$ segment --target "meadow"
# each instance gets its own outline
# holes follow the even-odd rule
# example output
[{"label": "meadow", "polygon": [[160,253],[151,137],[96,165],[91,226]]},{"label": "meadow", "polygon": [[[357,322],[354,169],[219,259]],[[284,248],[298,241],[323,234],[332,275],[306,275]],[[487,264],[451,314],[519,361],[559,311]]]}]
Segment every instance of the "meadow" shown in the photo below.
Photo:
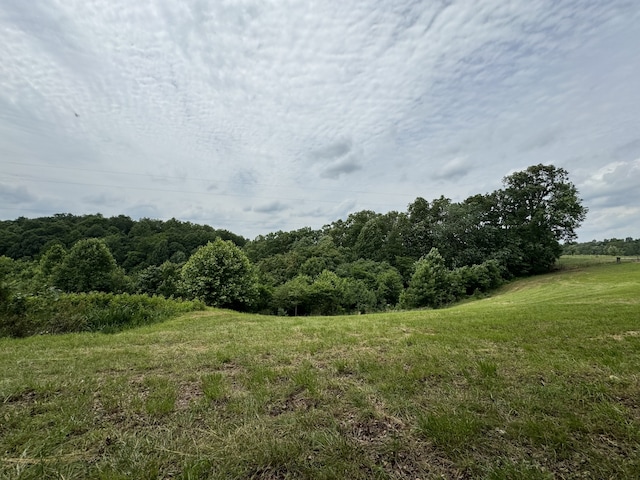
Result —
[{"label": "meadow", "polygon": [[486,298],[443,309],[328,317],[270,317],[213,309],[188,313],[171,320],[118,333],[84,333],[0,339],[0,479],[235,478],[274,479],[294,478],[407,479],[450,478],[525,479],[578,478],[640,478],[640,262],[597,262],[585,257],[563,258],[559,272],[511,282]]}]

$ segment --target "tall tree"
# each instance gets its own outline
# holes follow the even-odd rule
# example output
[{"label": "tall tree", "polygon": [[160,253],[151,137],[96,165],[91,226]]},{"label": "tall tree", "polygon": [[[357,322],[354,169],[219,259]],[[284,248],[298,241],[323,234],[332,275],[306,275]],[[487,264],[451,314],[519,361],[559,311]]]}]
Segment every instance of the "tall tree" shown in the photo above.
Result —
[{"label": "tall tree", "polygon": [[498,208],[501,213],[500,225],[506,233],[506,249],[511,252],[509,266],[513,273],[520,275],[548,271],[560,255],[562,250],[560,241],[570,241],[576,238],[575,231],[586,217],[587,208],[582,206],[576,187],[568,179],[568,174],[566,170],[549,165],[539,164],[513,174],[503,179],[505,188],[497,193]]}]

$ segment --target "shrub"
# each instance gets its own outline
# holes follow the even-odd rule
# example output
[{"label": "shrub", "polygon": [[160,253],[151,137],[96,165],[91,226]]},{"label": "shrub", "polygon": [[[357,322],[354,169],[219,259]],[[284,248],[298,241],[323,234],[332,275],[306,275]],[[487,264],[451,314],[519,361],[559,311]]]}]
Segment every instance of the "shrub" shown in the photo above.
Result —
[{"label": "shrub", "polygon": [[194,301],[187,302],[144,295],[97,293],[64,294],[57,290],[52,289],[44,294],[36,296],[14,296],[0,308],[0,336],[24,337],[37,334],[78,332],[89,331],[109,333],[165,320],[180,313],[204,309],[202,302]]},{"label": "shrub", "polygon": [[219,238],[214,242],[210,242],[196,251],[184,265],[181,272],[182,289],[187,298],[196,298],[211,306],[239,309],[247,309],[253,305],[257,297],[257,279],[249,260],[242,250],[229,241],[224,241]]},{"label": "shrub", "polygon": [[436,248],[432,248],[430,252],[416,263],[415,271],[411,278],[408,288],[401,294],[401,305],[405,308],[429,307],[436,308],[440,307],[454,300],[451,288],[450,273],[445,266],[444,260]]},{"label": "shrub", "polygon": [[104,292],[121,291],[124,287],[124,273],[119,269],[113,256],[104,241],[94,238],[79,240],[63,258],[61,264],[51,272],[56,286],[67,292],[88,292],[97,291]]}]

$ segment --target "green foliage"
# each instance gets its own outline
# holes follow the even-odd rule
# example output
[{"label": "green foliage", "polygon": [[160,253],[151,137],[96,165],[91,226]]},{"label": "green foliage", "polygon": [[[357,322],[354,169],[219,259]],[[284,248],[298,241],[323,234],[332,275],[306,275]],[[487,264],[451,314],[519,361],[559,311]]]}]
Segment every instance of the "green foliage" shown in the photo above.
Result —
[{"label": "green foliage", "polygon": [[560,241],[573,241],[576,237],[575,231],[586,217],[587,209],[582,206],[575,187],[568,179],[568,174],[565,169],[539,164],[508,176],[503,181],[505,188],[496,194],[497,208],[501,215],[500,224],[506,233],[504,247],[512,253],[507,256],[507,265],[512,275],[524,275],[549,271],[562,252]]},{"label": "green foliage", "polygon": [[[104,292],[121,291],[124,285],[124,273],[119,269],[113,256],[104,242],[98,239],[85,239],[77,242],[63,259],[58,268],[53,269],[53,282],[55,286],[67,292],[88,292],[95,291]],[[48,256],[44,260],[47,262]]]},{"label": "green foliage", "polygon": [[257,262],[262,259],[280,254],[284,254],[303,244],[308,242],[315,243],[319,238],[320,234],[307,227],[301,229],[289,232],[280,231],[258,236],[257,238],[245,245],[245,251],[252,262]]},{"label": "green foliage", "polygon": [[309,312],[309,292],[312,281],[311,277],[304,275],[299,275],[294,278],[279,286],[274,289],[273,298],[273,303],[278,312],[296,316]]},{"label": "green foliage", "polygon": [[310,309],[310,313],[320,315],[332,315],[342,312],[342,306],[344,302],[345,288],[345,282],[332,271],[324,270],[313,282],[309,287],[308,292],[308,302]]},{"label": "green foliage", "polygon": [[349,312],[367,313],[376,311],[379,307],[378,293],[370,289],[364,281],[352,278],[342,278],[344,291],[342,298],[342,307],[344,311]]},{"label": "green foliage", "polygon": [[9,274],[11,270],[11,266],[13,262],[12,259],[8,258],[4,256],[0,256],[0,307],[8,302],[11,292],[9,285]]},{"label": "green foliage", "polygon": [[[372,307],[369,300],[358,303],[367,306],[365,310],[357,309],[358,312],[369,311],[373,309],[385,309],[390,306],[395,306],[404,287],[402,277],[396,268],[393,267],[386,262],[376,262],[371,260],[359,259],[357,261],[340,265],[336,272],[340,276],[351,281],[355,280],[363,283],[367,290],[374,293],[376,299]],[[363,292],[362,287],[356,287],[358,291]],[[364,295],[369,298],[369,292]]]},{"label": "green foliage", "polygon": [[633,239],[631,236],[624,239],[613,238],[600,241],[594,240],[582,243],[566,243],[563,247],[563,254],[568,255],[606,255],[617,256],[640,257],[640,239]]},{"label": "green foliage", "polygon": [[45,278],[54,278],[58,275],[58,271],[67,256],[67,250],[59,243],[54,243],[47,249],[40,259],[39,264],[41,271]]},{"label": "green foliage", "polygon": [[451,289],[450,274],[445,265],[444,260],[436,248],[432,248],[428,254],[416,263],[415,271],[410,281],[407,289],[401,297],[401,304],[403,308],[413,308],[426,307],[437,308],[447,304],[453,300]]},{"label": "green foliage", "polygon": [[415,259],[419,259],[428,253],[434,246],[443,247],[437,244],[437,230],[448,218],[448,210],[452,201],[442,196],[438,199],[435,199],[431,204],[423,198],[419,197],[413,203],[408,206],[408,221],[406,230],[403,235],[406,253]]},{"label": "green foliage", "polygon": [[11,295],[0,307],[0,336],[23,337],[33,335],[50,333],[55,334],[86,331],[109,333],[165,320],[179,313],[203,309],[202,302],[186,302],[142,295],[99,293],[64,294],[56,290],[49,291],[36,296]]},{"label": "green foliage", "polygon": [[[124,216],[115,217],[59,215],[32,220],[24,218],[0,223],[0,252],[15,259],[5,285],[23,295],[36,294],[53,285],[69,292],[94,291],[132,292],[200,298],[211,305],[291,315],[351,313],[394,308],[400,301],[405,308],[442,306],[470,295],[481,294],[497,287],[505,279],[550,271],[562,251],[561,241],[571,242],[586,213],[565,169],[537,164],[507,177],[501,190],[455,202],[443,196],[431,201],[418,197],[405,211],[381,214],[368,210],[355,212],[316,231],[307,227],[289,232],[280,231],[257,237],[251,242],[223,230],[171,220],[165,222],[146,218],[136,221]],[[637,241],[630,239],[601,242],[586,246],[565,245],[565,252],[618,255],[640,252]],[[213,243],[221,252],[204,261],[204,253]],[[222,240],[229,240],[235,251],[220,247]],[[425,262],[435,247],[439,255]]]},{"label": "green foliage", "polygon": [[376,293],[367,286],[366,282],[353,278],[343,278],[328,270],[324,270],[314,279],[305,275],[300,275],[280,286],[275,288],[273,296],[274,305],[278,312],[290,315],[332,315],[343,312],[358,312],[362,313],[375,311],[377,307],[377,300]]},{"label": "green foliage", "polygon": [[399,272],[395,269],[391,268],[379,274],[376,279],[376,294],[379,306],[383,308],[396,305],[404,288],[402,278]]},{"label": "green foliage", "polygon": [[51,245],[58,244],[69,250],[78,240],[93,238],[101,238],[109,248],[118,264],[129,273],[143,269],[151,265],[159,266],[166,261],[181,263],[200,246],[219,238],[230,240],[240,247],[247,243],[244,238],[225,230],[218,230],[206,225],[199,225],[172,219],[164,221],[145,218],[135,221],[124,215],[106,218],[99,214],[79,216],[67,214],[58,214],[53,216],[33,219],[22,218],[12,221],[0,221],[0,256],[5,255],[15,259],[35,259],[42,255]]},{"label": "green foliage", "polygon": [[373,217],[366,221],[360,230],[353,247],[353,259],[369,259],[380,262],[385,261],[392,264],[397,256],[403,254],[402,239],[402,229],[404,226],[405,215],[393,211],[383,215],[378,215]]},{"label": "green foliage", "polygon": [[150,295],[161,295],[168,298],[178,296],[180,287],[181,269],[181,265],[168,261],[159,266],[152,265],[142,270],[136,275],[133,287],[137,293],[144,293]]},{"label": "green foliage", "polygon": [[503,282],[503,274],[499,262],[495,260],[489,260],[481,264],[460,267],[452,271],[450,277],[451,287],[456,297],[461,298],[479,293],[484,293],[499,287]]},{"label": "green foliage", "polygon": [[34,294],[43,289],[43,279],[37,262],[22,259],[18,260],[14,260],[3,255],[0,259],[0,276],[4,277],[5,288],[13,292],[23,294]]},{"label": "green foliage", "polygon": [[199,248],[184,265],[181,272],[181,289],[187,297],[200,299],[208,305],[225,308],[246,309],[250,308],[256,300],[258,294],[255,273],[251,264],[245,253],[231,242],[218,239]]}]

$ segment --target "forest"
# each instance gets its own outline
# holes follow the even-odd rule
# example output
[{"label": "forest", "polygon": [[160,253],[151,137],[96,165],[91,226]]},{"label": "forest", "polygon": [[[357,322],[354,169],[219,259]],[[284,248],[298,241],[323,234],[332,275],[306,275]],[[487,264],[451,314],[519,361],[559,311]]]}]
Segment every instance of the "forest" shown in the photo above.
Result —
[{"label": "forest", "polygon": [[[587,212],[565,169],[539,164],[503,178],[503,188],[487,194],[477,194],[457,203],[443,196],[429,201],[420,197],[408,205],[407,211],[380,213],[364,209],[315,230],[310,228],[269,233],[250,240],[228,231],[177,220],[132,219],[123,215],[107,218],[99,214],[78,216],[66,214],[34,219],[22,218],[0,222],[0,314],[5,319],[26,314],[25,302],[47,303],[47,298],[91,293],[155,297],[198,301],[211,306],[269,314],[290,315],[326,315],[382,311],[390,309],[438,308],[468,297],[482,295],[511,279],[550,271],[562,253],[583,253],[589,244],[575,244],[576,232]],[[638,241],[627,240],[602,246],[602,253],[613,251],[637,252]]]}]

